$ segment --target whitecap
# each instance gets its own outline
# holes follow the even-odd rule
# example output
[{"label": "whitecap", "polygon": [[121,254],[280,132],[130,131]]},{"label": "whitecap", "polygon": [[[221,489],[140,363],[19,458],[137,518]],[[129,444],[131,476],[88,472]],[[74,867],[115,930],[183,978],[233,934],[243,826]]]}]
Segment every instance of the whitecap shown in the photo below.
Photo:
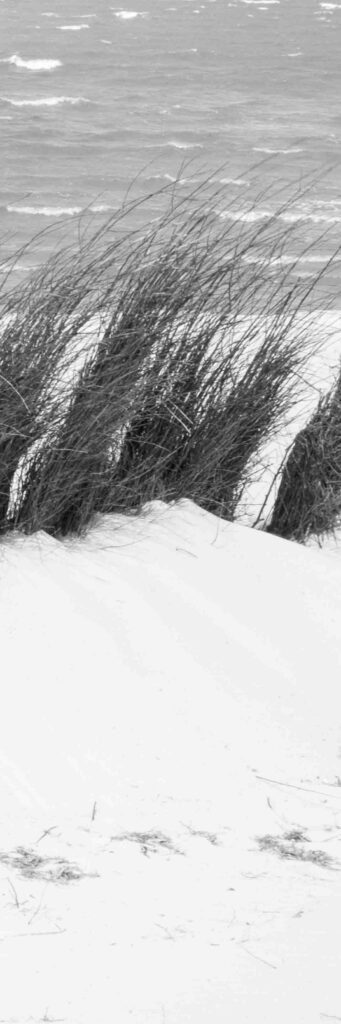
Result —
[{"label": "whitecap", "polygon": [[68,25],[58,26],[57,28],[61,31],[79,31],[83,29],[88,29],[90,25],[86,24],[83,24],[79,25]]},{"label": "whitecap", "polygon": [[330,261],[337,262],[341,262],[341,257],[328,254],[319,253],[314,255],[306,255],[300,256],[292,254],[285,255],[268,259],[265,257],[249,255],[241,256],[244,263],[251,264],[258,264],[267,267],[286,266],[304,264],[325,264]]},{"label": "whitecap", "polygon": [[150,176],[150,180],[167,180],[173,182],[177,180],[176,176],[172,175],[168,173],[156,173]]},{"label": "whitecap", "polygon": [[268,154],[294,154],[299,153],[303,151],[303,149],[299,147],[293,147],[285,149],[275,148],[257,147],[253,147],[253,151]]},{"label": "whitecap", "polygon": [[26,61],[16,54],[15,54],[10,57],[3,59],[0,62],[16,66],[18,68],[25,69],[37,72],[38,71],[49,71],[61,65],[61,60],[43,59],[32,59]]},{"label": "whitecap", "polygon": [[274,211],[267,209],[256,209],[236,211],[227,210],[223,211],[218,209],[214,212],[219,215],[221,219],[227,219],[249,223],[253,223],[266,218],[278,219],[286,223],[312,222],[317,224],[321,223],[333,225],[331,224],[341,223],[341,214],[331,216],[328,213],[324,214],[301,210],[293,211],[288,211],[278,214]]},{"label": "whitecap", "polygon": [[[0,265],[0,274],[4,275],[15,270],[15,273],[26,273],[31,272],[39,268],[40,264],[31,264],[29,265],[16,262],[14,267],[12,263]],[[5,327],[6,323],[8,323],[15,319],[15,313],[13,316],[9,315],[2,318],[0,323]]]},{"label": "whitecap", "polygon": [[333,254],[321,254],[315,255],[308,255],[301,258],[299,262],[307,263],[311,264],[318,263],[322,263],[324,264],[331,261],[334,263],[337,262],[341,262],[341,257]]},{"label": "whitecap", "polygon": [[116,11],[112,8],[111,9],[115,16],[123,20],[130,20],[140,16],[140,17],[144,17],[147,12],[142,12],[128,11],[124,10]]},{"label": "whitecap", "polygon": [[227,178],[218,179],[220,184],[231,184],[235,185],[239,187],[246,186],[250,187],[249,186],[250,183],[245,179],[239,178],[231,178],[227,177]]},{"label": "whitecap", "polygon": [[300,221],[309,221],[316,224],[323,223],[333,225],[331,224],[341,223],[341,214],[330,216],[327,212],[326,214],[320,213],[317,214],[312,212],[300,211],[295,212],[279,214],[279,219],[280,219],[288,223],[294,223]]},{"label": "whitecap", "polygon": [[260,265],[265,267],[282,266],[294,264],[298,262],[298,258],[293,255],[284,255],[280,257],[267,258],[266,256],[255,256],[246,254],[242,256],[242,260],[246,263],[252,265]]},{"label": "whitecap", "polygon": [[15,107],[23,107],[30,106],[35,107],[46,106],[51,107],[63,104],[77,105],[83,103],[91,102],[87,99],[82,97],[73,97],[61,96],[59,97],[47,97],[39,99],[23,100],[14,100],[7,97],[0,97],[3,102],[6,102]]},{"label": "whitecap", "polygon": [[183,186],[188,184],[193,185],[201,179],[193,178],[180,178],[169,173],[165,173],[163,174],[156,174],[151,176],[151,180],[163,180],[168,181],[172,183],[175,183],[179,186]]},{"label": "whitecap", "polygon": [[185,149],[185,150],[193,148],[203,148],[203,145],[200,143],[187,143],[180,141],[175,140],[171,140],[161,145],[164,147],[170,146],[179,149]]},{"label": "whitecap", "polygon": [[[63,216],[74,216],[83,212],[83,207],[79,206],[62,207],[44,206],[21,206],[14,204],[10,204],[6,207],[7,213],[16,213],[31,216],[60,217]],[[104,203],[98,204],[88,207],[88,211],[95,213],[103,213],[116,210],[117,206]]]},{"label": "whitecap", "polygon": [[247,223],[254,223],[260,220],[266,219],[275,217],[274,216],[273,212],[269,210],[262,210],[236,211],[227,210],[225,211],[215,210],[215,212],[222,220],[226,219],[234,221],[239,221]]},{"label": "whitecap", "polygon": [[108,204],[103,203],[105,204],[98,204],[94,205],[89,208],[91,212],[96,213],[102,213],[110,211],[114,211],[118,209],[118,208],[119,207]]},{"label": "whitecap", "polygon": [[6,208],[7,212],[12,213],[17,213],[30,216],[37,215],[49,217],[69,216],[73,216],[82,212],[82,207],[75,206],[73,207],[55,207],[43,206],[39,207],[31,206],[26,206],[8,205]]},{"label": "whitecap", "polygon": [[329,208],[337,206],[341,206],[341,199],[337,199],[333,198],[334,199],[324,200],[320,199],[315,201],[314,206],[315,204],[318,208],[322,207],[326,207]]},{"label": "whitecap", "polygon": [[59,16],[57,13],[51,12],[42,12],[41,16],[44,16],[54,18],[59,18]]}]

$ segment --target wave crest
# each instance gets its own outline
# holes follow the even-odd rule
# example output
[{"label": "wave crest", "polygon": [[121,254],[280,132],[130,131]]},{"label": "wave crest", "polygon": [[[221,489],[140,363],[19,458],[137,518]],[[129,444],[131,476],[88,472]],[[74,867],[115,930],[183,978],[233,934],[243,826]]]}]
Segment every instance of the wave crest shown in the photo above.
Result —
[{"label": "wave crest", "polygon": [[112,7],[111,9],[115,16],[123,20],[130,20],[140,16],[140,17],[144,17],[147,12],[139,12],[123,10],[119,11],[115,11]]},{"label": "wave crest", "polygon": [[62,62],[57,59],[32,59],[26,61],[16,54],[11,56],[11,57],[1,60],[1,63],[6,63],[14,66],[18,68],[37,72],[42,71],[48,71],[53,70],[57,67],[62,66]]},{"label": "wave crest", "polygon": [[257,147],[253,147],[253,151],[268,154],[295,154],[303,152],[303,147],[277,148]]},{"label": "wave crest", "polygon": [[[36,206],[32,205],[22,206],[14,204],[10,204],[6,206],[7,213],[14,213],[31,216],[59,217],[66,216],[75,216],[83,212],[84,208],[81,206],[59,207],[49,206]],[[96,204],[87,208],[87,212],[94,213],[103,213],[115,210],[115,206],[104,203],[102,204]]]},{"label": "wave crest", "polygon": [[278,213],[274,210],[266,209],[256,209],[235,211],[231,210],[226,210],[222,211],[218,209],[214,212],[223,220],[226,219],[234,221],[240,221],[246,223],[254,223],[263,219],[277,219],[286,223],[293,224],[301,222],[310,222],[316,224],[323,223],[329,225],[341,223],[341,213],[333,212],[315,212],[312,210],[296,210]]},{"label": "wave crest", "polygon": [[69,25],[57,26],[57,28],[61,31],[79,31],[83,29],[88,29],[90,25],[86,24],[83,24],[79,25]]},{"label": "wave crest", "polygon": [[36,107],[45,106],[52,107],[64,104],[76,105],[89,102],[91,101],[83,97],[75,97],[62,96],[58,97],[47,97],[39,99],[23,100],[14,100],[8,97],[0,97],[1,100],[15,107],[24,107],[29,106]]},{"label": "wave crest", "polygon": [[25,215],[37,215],[50,217],[69,216],[73,216],[82,212],[82,207],[77,206],[71,207],[55,207],[43,206],[39,207],[31,206],[19,206],[14,204],[6,207],[7,212],[12,213],[19,213]]}]

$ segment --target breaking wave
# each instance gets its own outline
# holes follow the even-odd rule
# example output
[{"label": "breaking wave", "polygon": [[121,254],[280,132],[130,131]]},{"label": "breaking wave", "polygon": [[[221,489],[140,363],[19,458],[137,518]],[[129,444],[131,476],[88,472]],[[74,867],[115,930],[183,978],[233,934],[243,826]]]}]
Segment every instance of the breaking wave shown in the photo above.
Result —
[{"label": "breaking wave", "polygon": [[[203,144],[195,142],[189,142],[187,143],[182,141],[174,140],[169,140],[166,142],[160,144],[160,148],[172,147],[177,149],[184,150],[195,148],[203,148]],[[150,148],[149,144],[146,148]],[[155,144],[152,144],[153,149]]]},{"label": "breaking wave", "polygon": [[[43,216],[47,217],[76,216],[84,211],[84,207],[77,205],[68,207],[40,206],[36,206],[32,205],[22,206],[14,204],[10,204],[6,206],[7,213],[15,213],[30,216]],[[94,213],[103,213],[115,210],[115,206],[103,203],[104,204],[95,204],[86,208],[87,212]]]},{"label": "breaking wave", "polygon": [[253,223],[265,219],[278,219],[284,222],[289,223],[309,222],[317,224],[322,223],[329,225],[341,223],[341,213],[316,213],[308,211],[286,211],[279,214],[272,210],[268,209],[256,209],[235,211],[231,210],[226,210],[222,211],[218,209],[214,212],[222,219],[228,219],[234,221],[240,221],[246,223]]},{"label": "breaking wave", "polygon": [[14,100],[7,97],[0,97],[3,102],[6,102],[15,107],[24,107],[29,106],[38,107],[45,106],[52,107],[64,104],[76,105],[89,102],[91,101],[83,97],[76,97],[60,96],[58,97],[47,97],[39,99],[23,100]]},{"label": "breaking wave", "polygon": [[57,67],[61,66],[62,64],[61,60],[45,59],[33,59],[25,61],[18,55],[15,54],[10,57],[3,59],[0,62],[9,64],[21,69],[24,69],[37,72],[42,71],[48,71],[53,70]]},{"label": "breaking wave", "polygon": [[39,207],[31,206],[26,206],[8,205],[6,208],[7,212],[12,213],[17,213],[25,215],[37,215],[50,217],[69,216],[73,216],[82,212],[82,207],[77,206],[71,207],[55,207],[43,206]]},{"label": "breaking wave", "polygon": [[285,149],[277,148],[253,147],[253,151],[268,154],[294,154],[298,153],[303,152],[303,147],[293,147]]},{"label": "breaking wave", "polygon": [[86,24],[83,24],[79,25],[69,25],[57,26],[58,30],[63,31],[79,31],[83,29],[88,29],[90,25]]},{"label": "breaking wave", "polygon": [[111,9],[115,16],[123,20],[130,20],[140,16],[140,17],[144,17],[147,12],[139,12],[123,10],[119,11],[115,11],[112,7]]}]

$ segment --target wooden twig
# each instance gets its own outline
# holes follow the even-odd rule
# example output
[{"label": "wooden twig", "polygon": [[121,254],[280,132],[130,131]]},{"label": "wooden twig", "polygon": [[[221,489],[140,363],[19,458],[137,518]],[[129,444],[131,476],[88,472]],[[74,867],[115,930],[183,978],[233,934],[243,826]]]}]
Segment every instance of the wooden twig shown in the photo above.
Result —
[{"label": "wooden twig", "polygon": [[[285,787],[292,788],[303,791],[308,793],[315,794],[321,796],[329,797],[329,794],[326,794],[321,790],[317,790],[302,786],[273,779],[256,774],[255,777],[263,781],[269,782],[269,783]],[[335,794],[330,794],[332,797]]]}]

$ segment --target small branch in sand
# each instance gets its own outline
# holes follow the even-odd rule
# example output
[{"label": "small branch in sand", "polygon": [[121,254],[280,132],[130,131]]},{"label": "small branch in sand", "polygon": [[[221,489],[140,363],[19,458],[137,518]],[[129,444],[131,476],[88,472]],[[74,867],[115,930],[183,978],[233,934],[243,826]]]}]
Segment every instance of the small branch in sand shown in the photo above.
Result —
[{"label": "small branch in sand", "polygon": [[57,826],[51,826],[51,827],[44,831],[37,841],[36,840],[36,845],[42,841],[46,836],[50,835],[51,832],[57,828]]},{"label": "small branch in sand", "polygon": [[14,897],[15,904],[18,910],[22,909],[21,908],[21,904],[20,904],[16,890],[12,882],[8,877],[7,879],[8,883],[13,893]]},{"label": "small branch in sand", "polygon": [[62,934],[66,932],[66,928],[62,929],[56,928],[58,929],[47,931],[43,931],[31,932],[29,931],[21,933],[11,933],[6,935],[0,936],[0,942],[6,941],[10,939],[22,938],[27,938],[45,936],[54,936]]},{"label": "small branch in sand", "polygon": [[[285,787],[292,788],[320,796],[327,796],[322,790],[318,790],[294,784],[285,782],[260,775],[256,774],[256,778],[263,781],[269,782],[269,783]],[[328,797],[329,799],[329,793]]]},{"label": "small branch in sand", "polygon": [[238,941],[238,945],[242,947],[245,952],[250,956],[259,961],[263,963],[267,966],[271,968],[276,970],[277,969],[277,965],[275,965],[261,957],[256,955],[248,949],[247,948],[243,941],[239,942]]}]

